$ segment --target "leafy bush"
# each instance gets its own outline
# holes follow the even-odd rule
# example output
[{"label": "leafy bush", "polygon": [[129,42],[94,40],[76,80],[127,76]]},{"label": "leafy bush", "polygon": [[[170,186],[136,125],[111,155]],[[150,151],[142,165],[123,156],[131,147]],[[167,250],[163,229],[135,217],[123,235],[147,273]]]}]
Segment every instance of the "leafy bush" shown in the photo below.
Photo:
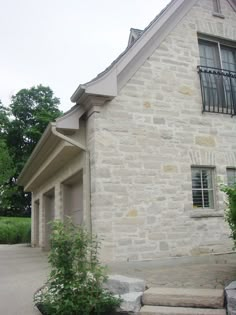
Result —
[{"label": "leafy bush", "polygon": [[233,239],[234,243],[234,248],[236,248],[236,185],[230,186],[222,185],[221,188],[222,191],[226,193],[228,199],[227,203],[227,207],[225,211],[225,218],[228,223],[231,230],[231,232],[230,237]]},{"label": "leafy bush", "polygon": [[6,217],[0,217],[0,244],[7,244],[26,243],[30,243],[31,237],[31,222],[30,218],[26,218]]},{"label": "leafy bush", "polygon": [[106,279],[104,267],[98,262],[98,243],[96,238],[92,236],[82,227],[75,227],[69,218],[65,223],[58,221],[52,222],[51,249],[49,256],[49,262],[51,265],[51,271],[49,280],[43,289],[36,294],[34,300],[36,304],[41,304],[48,315],[80,315],[103,314],[111,311],[120,304],[120,299],[116,298],[109,292],[104,289],[102,285]]}]

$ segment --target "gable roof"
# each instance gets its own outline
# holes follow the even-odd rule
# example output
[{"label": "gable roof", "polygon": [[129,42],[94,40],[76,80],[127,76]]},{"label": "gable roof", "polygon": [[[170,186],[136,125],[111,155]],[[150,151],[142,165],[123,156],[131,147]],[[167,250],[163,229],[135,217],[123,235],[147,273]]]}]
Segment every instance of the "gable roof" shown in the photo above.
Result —
[{"label": "gable roof", "polygon": [[[128,53],[144,33],[145,35],[155,22],[156,22],[161,18],[171,5],[174,5],[175,2],[179,2],[181,3],[185,1],[181,0],[172,0],[149,24],[143,31],[138,29],[135,29],[131,28],[130,33],[130,35],[127,48],[103,71],[96,76],[96,77],[84,84],[80,85],[79,86],[76,90],[71,97],[71,101],[74,102],[78,103],[81,99],[81,97],[86,89],[87,86],[90,86],[97,82],[102,78],[115,67],[124,56],[128,54]],[[113,90],[111,86],[110,85],[110,90],[111,98],[117,94],[117,89],[113,87]],[[132,40],[131,36],[135,33],[136,37],[136,39],[132,41]],[[104,89],[101,89],[101,93],[102,91]]]},{"label": "gable roof", "polygon": [[[132,35],[136,36],[135,41],[130,38],[128,47],[111,63],[111,65],[89,82],[83,84],[78,87],[71,97],[71,101],[81,105],[88,103],[88,98],[95,95],[102,97],[106,100],[114,98],[118,92],[127,82],[138,69],[155,50],[178,23],[188,12],[198,0],[172,0],[151,22],[143,31],[135,29],[131,29]],[[236,12],[236,0],[227,0]]]}]

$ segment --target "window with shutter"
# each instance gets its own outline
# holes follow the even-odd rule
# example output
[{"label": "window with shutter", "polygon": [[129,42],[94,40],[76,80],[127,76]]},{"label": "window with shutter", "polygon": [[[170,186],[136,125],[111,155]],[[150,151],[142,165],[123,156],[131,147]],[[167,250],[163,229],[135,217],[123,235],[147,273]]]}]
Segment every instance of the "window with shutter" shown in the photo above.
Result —
[{"label": "window with shutter", "polygon": [[196,208],[205,208],[214,209],[214,191],[213,174],[213,170],[212,168],[200,167],[192,167],[192,187],[193,207]]}]

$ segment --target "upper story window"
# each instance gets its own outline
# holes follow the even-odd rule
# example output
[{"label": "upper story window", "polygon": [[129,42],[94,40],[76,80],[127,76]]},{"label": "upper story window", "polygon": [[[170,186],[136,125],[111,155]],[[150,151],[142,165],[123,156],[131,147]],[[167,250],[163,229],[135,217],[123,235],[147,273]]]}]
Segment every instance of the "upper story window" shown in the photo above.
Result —
[{"label": "upper story window", "polygon": [[213,0],[213,12],[219,14],[221,14],[221,7],[220,0]]},{"label": "upper story window", "polygon": [[221,18],[224,18],[224,14],[223,16],[221,9],[221,4],[220,0],[213,0],[213,16]]},{"label": "upper story window", "polygon": [[200,76],[201,88],[203,103],[203,112],[208,112],[221,113],[235,115],[236,113],[236,45],[229,46],[219,41],[199,39],[200,65],[198,67]]}]

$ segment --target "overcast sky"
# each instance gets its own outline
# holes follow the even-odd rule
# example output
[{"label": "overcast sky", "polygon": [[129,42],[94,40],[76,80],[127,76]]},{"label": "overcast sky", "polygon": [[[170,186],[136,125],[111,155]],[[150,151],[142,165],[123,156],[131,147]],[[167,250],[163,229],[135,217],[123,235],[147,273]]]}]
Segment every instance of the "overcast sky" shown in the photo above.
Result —
[{"label": "overcast sky", "polygon": [[0,98],[5,106],[9,104],[11,95],[23,88],[28,88],[35,85],[41,84],[50,86],[61,102],[60,108],[65,112],[73,105],[70,101],[71,96],[79,84],[87,82],[103,70],[126,48],[131,27],[144,29],[153,18],[165,7],[169,0],[48,0],[0,0]]}]

